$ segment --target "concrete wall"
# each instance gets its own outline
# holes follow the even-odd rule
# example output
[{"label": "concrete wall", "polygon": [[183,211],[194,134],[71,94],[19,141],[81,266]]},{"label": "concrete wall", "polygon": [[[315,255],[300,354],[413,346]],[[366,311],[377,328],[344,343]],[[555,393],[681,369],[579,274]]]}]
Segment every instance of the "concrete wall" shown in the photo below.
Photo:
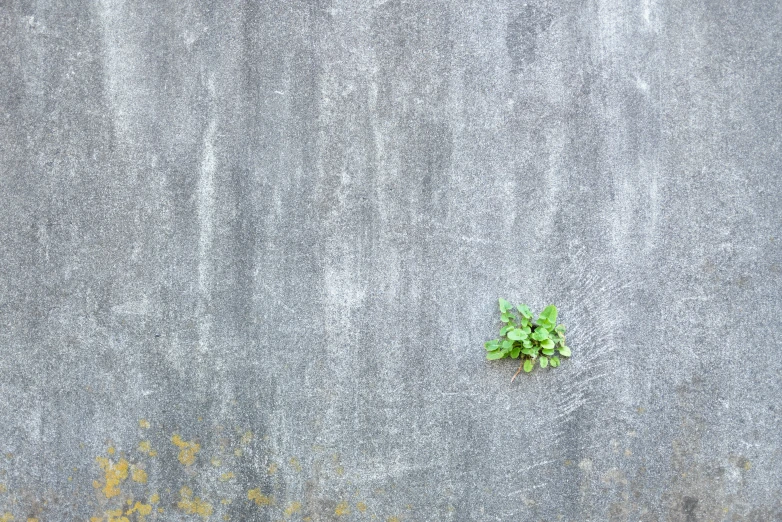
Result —
[{"label": "concrete wall", "polygon": [[[782,9],[778,1],[608,0],[581,1],[287,0],[196,2],[121,0],[0,0],[0,521],[220,520],[297,521],[782,521],[782,433],[780,426],[782,311]],[[496,335],[500,296],[540,309],[554,302],[569,330],[573,357],[556,370],[539,370],[510,384],[514,361],[486,362],[482,343]]]}]

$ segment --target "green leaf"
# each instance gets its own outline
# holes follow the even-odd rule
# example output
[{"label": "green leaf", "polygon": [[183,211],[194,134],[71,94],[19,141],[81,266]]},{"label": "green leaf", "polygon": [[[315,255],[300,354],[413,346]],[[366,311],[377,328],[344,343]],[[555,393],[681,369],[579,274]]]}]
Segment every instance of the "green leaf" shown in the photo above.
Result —
[{"label": "green leaf", "polygon": [[548,349],[544,348],[543,350],[542,348],[542,353],[547,356],[550,356],[554,354],[554,349]]},{"label": "green leaf", "polygon": [[485,343],[484,345],[487,351],[492,351],[496,350],[500,347],[499,342],[498,340],[493,340]]},{"label": "green leaf", "polygon": [[531,359],[525,359],[523,367],[524,371],[528,373],[532,371],[533,367],[533,363]]},{"label": "green leaf", "polygon": [[530,348],[533,346],[533,342],[531,340],[527,339],[526,339],[522,341],[523,346],[526,348]]},{"label": "green leaf", "polygon": [[507,340],[503,340],[505,341],[502,341],[501,346],[504,350],[509,350],[511,349],[513,344],[512,341]]},{"label": "green leaf", "polygon": [[487,353],[486,358],[489,360],[495,360],[503,358],[506,354],[506,352],[504,351],[492,351]]},{"label": "green leaf", "polygon": [[530,356],[534,356],[537,354],[537,350],[534,348],[524,348],[520,351],[524,354]]},{"label": "green leaf", "polygon": [[529,319],[532,317],[532,313],[530,309],[527,305],[521,304],[516,306],[516,308],[519,312],[524,318]]},{"label": "green leaf", "polygon": [[516,346],[514,347],[513,347],[510,354],[512,359],[517,359],[520,353],[521,349],[521,347],[520,346]]},{"label": "green leaf", "polygon": [[557,308],[553,305],[548,305],[540,314],[538,320],[539,323],[547,323],[553,326],[556,322],[557,314]]},{"label": "green leaf", "polygon": [[509,323],[511,319],[511,316],[508,314],[507,313],[503,313],[501,316],[501,321],[505,323]]},{"label": "green leaf", "polygon": [[570,357],[571,355],[571,351],[569,347],[562,345],[564,346],[562,346],[558,348],[559,354],[565,357]]},{"label": "green leaf", "polygon": [[543,328],[537,328],[532,335],[532,338],[539,341],[544,341],[542,340],[548,339],[549,336],[548,331]]},{"label": "green leaf", "polygon": [[542,341],[541,342],[541,347],[547,349],[549,349],[554,348],[555,344],[551,339],[546,339]]},{"label": "green leaf", "polygon": [[527,339],[527,335],[523,330],[516,328],[507,333],[508,339],[515,340],[522,340]]},{"label": "green leaf", "polygon": [[560,359],[556,356],[552,357],[551,356],[550,362],[552,367],[558,367],[560,364]]},{"label": "green leaf", "polygon": [[558,324],[555,329],[558,334],[563,335],[565,334],[565,326],[562,324]]},{"label": "green leaf", "polygon": [[549,360],[547,357],[542,357],[539,359],[539,363],[541,368],[545,368],[548,366]]},{"label": "green leaf", "polygon": [[499,332],[500,336],[503,336],[507,334],[507,332],[515,328],[513,325],[507,325],[503,327],[502,327]]},{"label": "green leaf", "polygon": [[512,306],[511,303],[505,300],[506,299],[499,298],[498,302],[501,313],[504,314],[509,310],[513,307]]}]

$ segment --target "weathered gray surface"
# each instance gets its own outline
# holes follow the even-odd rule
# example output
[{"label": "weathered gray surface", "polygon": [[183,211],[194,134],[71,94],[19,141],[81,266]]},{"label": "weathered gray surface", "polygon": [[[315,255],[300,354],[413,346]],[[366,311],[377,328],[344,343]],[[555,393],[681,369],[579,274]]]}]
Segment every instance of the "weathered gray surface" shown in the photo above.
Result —
[{"label": "weathered gray surface", "polygon": [[[213,520],[508,520],[768,521],[782,519],[782,432],[780,428],[782,296],[782,14],[779,1],[617,1],[575,2],[301,1],[215,2],[2,0],[0,4],[0,389],[0,515],[47,520],[85,520],[160,495],[148,520],[190,520],[179,490],[185,485],[213,508]],[[556,371],[539,371],[510,385],[513,362],[485,362],[482,343],[496,332],[498,295],[540,307],[556,303],[575,356]],[[113,496],[97,456],[147,471],[147,484],[121,479]],[[201,445],[194,456],[171,443],[175,434]],[[247,498],[252,490],[270,497],[268,507]],[[138,450],[148,440],[156,456]]]}]

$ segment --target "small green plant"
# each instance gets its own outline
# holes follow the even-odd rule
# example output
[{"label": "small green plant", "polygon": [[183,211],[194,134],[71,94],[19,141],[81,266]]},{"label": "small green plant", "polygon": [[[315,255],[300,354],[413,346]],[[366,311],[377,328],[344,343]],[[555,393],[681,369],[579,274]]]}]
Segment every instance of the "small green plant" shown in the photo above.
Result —
[{"label": "small green plant", "polygon": [[500,298],[499,303],[502,325],[499,332],[500,338],[485,342],[485,347],[487,351],[487,359],[492,360],[501,359],[507,357],[515,359],[521,358],[521,363],[511,382],[519,375],[522,370],[529,373],[533,370],[536,359],[541,369],[550,366],[555,368],[560,365],[560,357],[570,357],[571,353],[570,348],[565,343],[565,326],[556,324],[558,309],[553,305],[546,306],[535,321],[528,305],[518,305],[514,308],[512,304],[504,299]]}]

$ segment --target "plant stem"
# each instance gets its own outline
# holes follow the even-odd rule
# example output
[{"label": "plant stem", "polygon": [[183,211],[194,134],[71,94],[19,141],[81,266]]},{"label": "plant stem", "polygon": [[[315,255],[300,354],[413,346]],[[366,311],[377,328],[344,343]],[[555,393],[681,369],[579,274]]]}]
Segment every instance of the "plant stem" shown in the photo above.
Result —
[{"label": "plant stem", "polygon": [[522,371],[525,358],[521,358],[521,363],[517,371],[512,378],[511,383],[513,383],[515,379],[521,372]]}]

